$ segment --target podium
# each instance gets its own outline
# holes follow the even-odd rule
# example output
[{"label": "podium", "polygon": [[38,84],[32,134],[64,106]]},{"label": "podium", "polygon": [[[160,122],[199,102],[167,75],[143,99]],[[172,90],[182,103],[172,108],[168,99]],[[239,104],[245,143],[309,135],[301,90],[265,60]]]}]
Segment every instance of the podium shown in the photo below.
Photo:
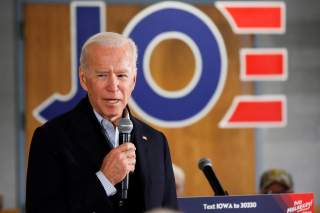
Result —
[{"label": "podium", "polygon": [[288,194],[277,194],[236,196],[225,196],[203,197],[190,197],[178,198],[178,202],[180,210],[184,213],[206,213],[210,212],[227,213],[314,213],[314,197],[313,193],[290,193]]}]

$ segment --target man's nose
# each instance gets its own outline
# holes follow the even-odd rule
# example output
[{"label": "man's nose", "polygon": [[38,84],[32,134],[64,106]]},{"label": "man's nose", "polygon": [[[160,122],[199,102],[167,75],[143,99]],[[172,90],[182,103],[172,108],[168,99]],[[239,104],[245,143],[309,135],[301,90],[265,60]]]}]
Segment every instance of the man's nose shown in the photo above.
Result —
[{"label": "man's nose", "polygon": [[118,88],[119,81],[116,75],[114,74],[110,75],[110,76],[107,83],[107,90],[112,91],[116,91]]}]

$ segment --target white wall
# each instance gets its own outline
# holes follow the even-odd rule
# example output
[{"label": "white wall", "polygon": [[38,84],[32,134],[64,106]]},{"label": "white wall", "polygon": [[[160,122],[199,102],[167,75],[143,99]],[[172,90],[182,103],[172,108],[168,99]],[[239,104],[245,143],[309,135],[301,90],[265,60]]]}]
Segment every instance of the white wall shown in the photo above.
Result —
[{"label": "white wall", "polygon": [[285,168],[292,173],[295,184],[295,192],[316,192],[316,202],[319,202],[320,190],[320,186],[318,177],[320,176],[320,72],[320,12],[320,3],[316,0],[303,1],[299,0],[287,0],[287,31],[285,35],[276,35],[272,36],[268,35],[258,36],[257,41],[257,46],[262,47],[284,47],[288,48],[289,62],[289,74],[287,82],[273,83],[260,83],[257,88],[259,93],[279,94],[284,94],[287,96],[288,114],[288,126],[282,129],[270,129],[258,131],[261,157],[261,165],[258,176],[264,170],[273,167]]},{"label": "white wall", "polygon": [[17,161],[16,150],[16,128],[15,101],[16,93],[15,95],[16,88],[15,80],[14,51],[14,1],[10,0],[0,0],[0,31],[1,29],[0,38],[0,88],[0,137],[1,135],[0,144],[0,194],[4,194],[4,207],[9,208],[16,207],[16,189],[17,191],[16,182],[16,165]]}]

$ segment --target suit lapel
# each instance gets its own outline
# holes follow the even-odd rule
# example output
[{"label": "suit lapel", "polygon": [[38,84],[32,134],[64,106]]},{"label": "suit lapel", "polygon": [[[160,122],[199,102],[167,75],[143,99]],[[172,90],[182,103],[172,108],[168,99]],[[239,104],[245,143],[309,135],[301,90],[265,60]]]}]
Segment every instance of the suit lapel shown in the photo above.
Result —
[{"label": "suit lapel", "polygon": [[75,132],[75,142],[79,145],[81,150],[84,151],[85,155],[84,157],[90,161],[94,167],[95,170],[100,168],[102,161],[104,157],[111,149],[109,141],[105,138],[100,125],[98,121],[95,116],[91,106],[87,98],[84,98],[74,110],[71,121]]}]

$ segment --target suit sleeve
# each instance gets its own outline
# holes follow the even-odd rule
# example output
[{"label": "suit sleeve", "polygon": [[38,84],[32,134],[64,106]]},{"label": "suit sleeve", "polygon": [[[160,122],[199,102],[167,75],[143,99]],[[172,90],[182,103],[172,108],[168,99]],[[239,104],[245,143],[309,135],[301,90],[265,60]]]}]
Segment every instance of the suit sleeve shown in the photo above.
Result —
[{"label": "suit sleeve", "polygon": [[163,135],[162,135],[164,139],[164,150],[165,170],[165,188],[164,195],[163,206],[166,207],[174,209],[176,209],[178,208],[177,203],[177,197],[176,192],[175,181],[172,167],[172,163],[171,159],[170,154],[168,143],[166,137]]},{"label": "suit sleeve", "polygon": [[[109,199],[95,174],[89,175],[76,170],[72,171],[68,165],[72,163],[72,159],[66,160],[66,155],[59,144],[59,136],[49,134],[45,128],[40,127],[34,133],[29,154],[26,191],[26,213],[44,213],[58,212],[62,213],[89,212],[105,212],[107,211],[106,207]],[[73,183],[71,182],[76,182],[77,187],[70,187]],[[75,181],[69,179],[71,176],[76,177]],[[74,172],[74,175],[70,175],[69,172]]]}]

